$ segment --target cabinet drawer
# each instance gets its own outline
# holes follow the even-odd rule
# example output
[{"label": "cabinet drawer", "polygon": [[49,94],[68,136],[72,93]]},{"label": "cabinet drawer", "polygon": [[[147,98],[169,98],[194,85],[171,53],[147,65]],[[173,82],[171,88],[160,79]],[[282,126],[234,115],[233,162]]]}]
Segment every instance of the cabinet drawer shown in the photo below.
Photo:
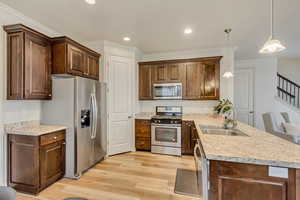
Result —
[{"label": "cabinet drawer", "polygon": [[51,134],[42,135],[40,138],[40,142],[41,146],[57,142],[58,141],[64,140],[65,138],[65,131],[57,131],[59,132],[49,133]]},{"label": "cabinet drawer", "polygon": [[136,120],[135,123],[135,132],[137,137],[151,137],[151,125],[150,120]]},{"label": "cabinet drawer", "polygon": [[137,150],[141,150],[150,151],[151,149],[151,139],[146,137],[136,137],[136,148]]}]

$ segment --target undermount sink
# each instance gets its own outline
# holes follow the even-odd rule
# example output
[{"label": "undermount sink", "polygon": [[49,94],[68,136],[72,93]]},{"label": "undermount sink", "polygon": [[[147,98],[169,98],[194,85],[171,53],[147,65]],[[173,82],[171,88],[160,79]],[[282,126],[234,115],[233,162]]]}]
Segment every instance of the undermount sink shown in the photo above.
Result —
[{"label": "undermount sink", "polygon": [[204,134],[210,134],[219,135],[236,136],[248,136],[248,135],[241,131],[237,129],[225,129],[221,127],[215,126],[208,126],[200,125],[200,128]]}]

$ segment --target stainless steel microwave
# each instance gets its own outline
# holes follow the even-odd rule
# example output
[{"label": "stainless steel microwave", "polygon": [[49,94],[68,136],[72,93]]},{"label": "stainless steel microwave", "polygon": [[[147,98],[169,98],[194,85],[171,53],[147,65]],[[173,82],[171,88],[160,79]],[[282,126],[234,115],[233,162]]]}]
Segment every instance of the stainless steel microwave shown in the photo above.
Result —
[{"label": "stainless steel microwave", "polygon": [[164,83],[160,84],[153,84],[153,98],[156,99],[182,99],[182,83]]}]

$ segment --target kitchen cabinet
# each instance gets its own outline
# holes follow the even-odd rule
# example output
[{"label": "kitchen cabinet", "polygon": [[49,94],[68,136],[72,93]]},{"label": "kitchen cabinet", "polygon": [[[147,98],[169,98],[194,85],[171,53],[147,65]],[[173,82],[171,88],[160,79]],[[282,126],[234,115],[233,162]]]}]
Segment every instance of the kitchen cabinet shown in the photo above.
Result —
[{"label": "kitchen cabinet", "polygon": [[204,62],[203,61],[204,69],[204,77],[203,75],[204,82],[203,93],[202,91],[201,98],[203,100],[218,100],[219,98],[220,78],[219,80],[220,72],[220,66],[219,62],[215,62],[208,61]]},{"label": "kitchen cabinet", "polygon": [[183,64],[179,63],[168,63],[164,64],[160,64],[151,66],[153,67],[153,83],[175,83],[184,81],[185,77],[185,68]]},{"label": "kitchen cabinet", "polygon": [[135,119],[135,133],[136,149],[138,150],[147,151],[151,151],[151,124],[150,120]]},{"label": "kitchen cabinet", "polygon": [[295,169],[288,169],[288,178],[282,178],[269,176],[269,166],[263,165],[257,165],[251,164],[216,161],[210,160],[210,200],[229,200],[236,199],[259,200],[294,200],[299,198],[297,191],[297,183],[299,172]]},{"label": "kitchen cabinet", "polygon": [[64,36],[62,37],[52,38],[53,70],[52,74],[62,74],[66,75],[67,74],[76,76],[80,76],[92,79],[99,80],[99,59],[101,55],[96,52],[85,47],[69,38]]},{"label": "kitchen cabinet", "polygon": [[204,85],[204,66],[203,64],[199,62],[194,62],[196,63],[187,63],[186,66],[186,86],[185,90],[186,90],[185,94],[184,99],[190,100],[194,100],[201,99],[203,91]]},{"label": "kitchen cabinet", "polygon": [[166,83],[182,83],[182,90],[183,100],[219,100],[220,76],[220,59],[223,57],[209,57],[207,58],[181,59],[179,60],[157,61],[147,62],[140,62],[139,85],[139,100],[153,100],[152,91],[153,84]]},{"label": "kitchen cabinet", "polygon": [[63,177],[65,172],[65,131],[60,131],[38,136],[17,135],[11,134],[8,135],[8,185],[21,192],[36,194],[51,184]]},{"label": "kitchen cabinet", "polygon": [[193,155],[194,152],[194,148],[196,144],[198,137],[199,139],[198,134],[196,128],[193,121],[183,121],[182,124],[182,154],[189,155]]},{"label": "kitchen cabinet", "polygon": [[167,65],[164,64],[161,64],[152,66],[153,68],[153,70],[152,77],[154,85],[156,83],[167,83],[168,81],[168,70]]},{"label": "kitchen cabinet", "polygon": [[7,33],[7,100],[46,100],[51,99],[52,94],[51,75],[51,40],[49,37],[20,24],[4,26],[4,29]]},{"label": "kitchen cabinet", "polygon": [[153,69],[151,66],[144,65],[140,65],[139,68],[139,99],[142,100],[151,100],[152,98],[152,80],[151,76]]}]

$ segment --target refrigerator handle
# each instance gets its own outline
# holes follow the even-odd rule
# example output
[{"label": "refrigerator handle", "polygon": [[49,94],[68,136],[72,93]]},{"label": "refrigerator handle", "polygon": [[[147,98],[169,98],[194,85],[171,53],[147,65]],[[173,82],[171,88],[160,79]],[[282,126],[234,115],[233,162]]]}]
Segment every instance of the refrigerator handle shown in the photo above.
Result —
[{"label": "refrigerator handle", "polygon": [[91,123],[91,129],[90,136],[92,139],[93,135],[93,131],[94,125],[93,127],[94,119],[94,115],[93,100],[93,96],[91,93],[90,100],[90,111],[91,121],[90,125]]},{"label": "refrigerator handle", "polygon": [[96,138],[97,127],[98,115],[98,109],[96,96],[94,93],[93,97],[94,95],[94,122],[93,120],[94,126],[93,124],[94,130],[93,139]]}]

